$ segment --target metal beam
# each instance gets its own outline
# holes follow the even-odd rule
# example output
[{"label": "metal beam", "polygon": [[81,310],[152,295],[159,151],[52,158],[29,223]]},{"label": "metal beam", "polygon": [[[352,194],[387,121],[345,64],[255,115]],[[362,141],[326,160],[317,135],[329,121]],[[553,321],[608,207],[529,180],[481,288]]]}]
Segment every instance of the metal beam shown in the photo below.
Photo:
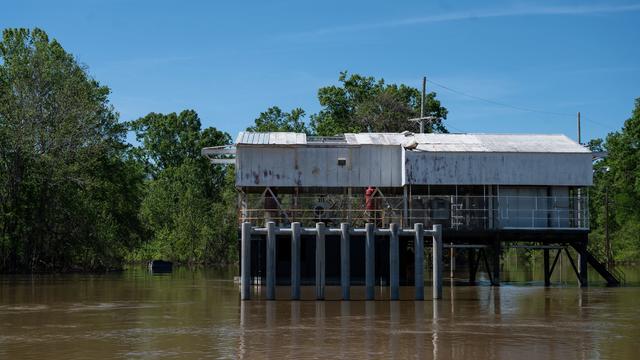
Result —
[{"label": "metal beam", "polygon": [[544,282],[545,286],[550,286],[551,282],[550,281],[551,272],[550,274],[550,264],[549,249],[543,249],[543,257],[544,277]]}]

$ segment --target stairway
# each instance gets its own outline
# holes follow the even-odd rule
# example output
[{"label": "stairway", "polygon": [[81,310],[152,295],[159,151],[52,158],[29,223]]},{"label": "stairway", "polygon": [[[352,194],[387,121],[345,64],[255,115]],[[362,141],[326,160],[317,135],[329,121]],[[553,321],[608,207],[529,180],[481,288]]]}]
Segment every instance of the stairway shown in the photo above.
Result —
[{"label": "stairway", "polygon": [[619,276],[614,276],[607,268],[604,264],[597,259],[586,247],[580,244],[572,244],[572,246],[581,256],[585,256],[588,262],[606,281],[608,286],[617,286],[621,285],[622,274],[616,274]]}]

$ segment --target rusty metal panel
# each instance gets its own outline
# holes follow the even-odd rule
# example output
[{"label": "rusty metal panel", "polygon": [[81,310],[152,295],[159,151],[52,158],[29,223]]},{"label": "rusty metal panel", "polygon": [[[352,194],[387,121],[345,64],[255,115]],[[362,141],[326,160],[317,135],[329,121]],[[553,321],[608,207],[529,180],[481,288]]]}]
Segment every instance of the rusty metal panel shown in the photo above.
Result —
[{"label": "rusty metal panel", "polygon": [[452,185],[491,185],[527,185],[588,186],[592,185],[592,166],[590,153],[577,154],[521,153],[470,153],[456,152],[450,153],[415,151],[405,151],[405,161],[406,181],[411,184]]},{"label": "rusty metal panel", "polygon": [[[237,146],[238,170],[237,186],[279,186],[324,187],[371,186],[397,187],[401,185],[401,147],[373,145],[361,146]],[[347,162],[342,166],[338,165],[338,158],[344,158]]]}]

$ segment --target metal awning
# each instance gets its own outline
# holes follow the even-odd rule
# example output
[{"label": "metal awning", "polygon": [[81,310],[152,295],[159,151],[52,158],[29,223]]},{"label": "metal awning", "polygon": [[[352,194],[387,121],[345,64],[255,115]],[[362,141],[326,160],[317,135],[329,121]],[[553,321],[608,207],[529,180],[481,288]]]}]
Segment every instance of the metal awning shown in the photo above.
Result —
[{"label": "metal awning", "polygon": [[235,165],[236,146],[230,145],[224,145],[222,146],[208,147],[201,149],[201,155],[206,157],[210,160],[212,164],[229,165]]}]

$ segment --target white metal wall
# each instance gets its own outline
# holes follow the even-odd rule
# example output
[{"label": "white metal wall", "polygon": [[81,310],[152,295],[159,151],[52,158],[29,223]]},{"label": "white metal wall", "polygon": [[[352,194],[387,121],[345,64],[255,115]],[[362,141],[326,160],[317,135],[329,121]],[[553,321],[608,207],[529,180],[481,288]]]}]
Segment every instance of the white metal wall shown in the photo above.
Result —
[{"label": "white metal wall", "polygon": [[405,170],[402,184],[455,185],[530,185],[553,186],[592,186],[592,155],[588,153],[567,154],[563,153],[497,153],[475,152],[431,152],[403,150],[403,159]]},{"label": "white metal wall", "polygon": [[[376,186],[383,187],[400,187],[402,178],[401,155],[401,148],[397,146],[374,145],[342,146],[303,145],[291,146],[246,146],[238,145],[236,153],[236,185],[244,187],[258,186],[291,187],[345,187],[349,186],[356,187]],[[338,158],[346,158],[346,165],[338,166]]]}]

